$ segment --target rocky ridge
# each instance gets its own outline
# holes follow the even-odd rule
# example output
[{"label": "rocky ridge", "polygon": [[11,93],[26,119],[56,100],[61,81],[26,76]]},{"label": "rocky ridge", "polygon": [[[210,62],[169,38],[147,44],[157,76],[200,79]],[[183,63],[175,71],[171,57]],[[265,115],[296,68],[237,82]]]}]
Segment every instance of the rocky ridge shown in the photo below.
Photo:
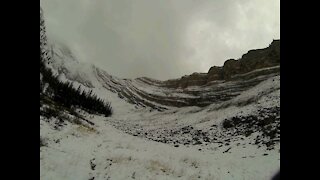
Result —
[{"label": "rocky ridge", "polygon": [[[161,81],[145,77],[133,79],[121,79],[111,75],[105,71],[93,65],[89,66],[84,70],[78,70],[84,68],[86,65],[77,62],[70,51],[64,50],[67,47],[51,46],[51,53],[57,64],[53,66],[61,76],[62,73],[69,80],[78,82],[90,88],[94,87],[93,81],[97,81],[105,88],[117,94],[121,98],[134,105],[138,108],[141,107],[150,107],[155,110],[162,111],[174,107],[180,107],[195,106],[202,107],[207,106],[213,103],[217,103],[229,100],[246,90],[273,76],[279,75],[280,71],[280,40],[274,40],[270,46],[264,49],[252,50],[246,54],[239,60],[230,60],[226,61],[223,67],[211,67],[208,73],[194,73],[190,76],[186,76],[176,80]],[[74,67],[79,67],[73,71]]]},{"label": "rocky ridge", "polygon": [[187,75],[179,79],[172,80],[168,80],[163,82],[163,86],[173,88],[186,88],[190,86],[203,86],[213,81],[222,80],[229,81],[234,80],[235,76],[251,72],[255,70],[269,67],[280,66],[280,40],[273,40],[269,47],[262,49],[251,50],[247,53],[242,56],[239,60],[231,59],[227,60],[222,67],[215,66],[211,67],[207,73],[194,73],[190,75]]}]

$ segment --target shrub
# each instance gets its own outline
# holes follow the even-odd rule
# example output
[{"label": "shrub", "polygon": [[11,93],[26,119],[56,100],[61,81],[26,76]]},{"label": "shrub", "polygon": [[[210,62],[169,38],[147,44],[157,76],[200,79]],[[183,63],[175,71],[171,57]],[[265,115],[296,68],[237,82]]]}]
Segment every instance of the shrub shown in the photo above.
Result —
[{"label": "shrub", "polygon": [[226,119],[224,120],[222,126],[223,124],[223,128],[227,129],[233,127],[233,124],[231,120]]},{"label": "shrub", "polygon": [[47,144],[44,139],[40,137],[40,147],[47,146]]}]

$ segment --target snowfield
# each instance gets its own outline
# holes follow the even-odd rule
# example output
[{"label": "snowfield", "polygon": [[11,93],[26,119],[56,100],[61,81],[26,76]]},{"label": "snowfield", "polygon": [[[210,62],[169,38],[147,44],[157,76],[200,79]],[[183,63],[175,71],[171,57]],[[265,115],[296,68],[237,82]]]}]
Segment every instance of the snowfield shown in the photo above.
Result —
[{"label": "snowfield", "polygon": [[262,155],[266,152],[257,149],[252,146],[247,146],[245,149],[241,147],[232,149],[232,153],[228,154],[224,154],[220,151],[199,151],[197,147],[174,147],[167,144],[159,143],[126,134],[121,131],[114,128],[105,121],[103,117],[96,116],[90,120],[95,123],[95,130],[91,131],[81,126],[70,124],[64,127],[62,131],[53,131],[49,125],[42,122],[41,129],[41,135],[48,140],[48,147],[41,147],[40,175],[41,179],[53,180],[62,179],[76,179],[81,180],[96,179],[149,179],[218,179],[269,179],[279,168],[279,153],[275,151],[268,152],[267,156]]},{"label": "snowfield", "polygon": [[[258,114],[260,108],[280,107],[280,76],[275,76],[242,93],[232,100],[202,108],[198,107],[172,108],[163,112],[154,111],[150,108],[137,108],[127,102],[97,83],[93,83],[95,87],[92,91],[101,97],[105,97],[111,104],[114,110],[112,117],[105,117],[87,114],[86,119],[90,120],[94,125],[75,124],[65,121],[65,125],[56,130],[53,125],[54,119],[47,120],[40,116],[40,135],[45,141],[47,145],[40,148],[40,178],[44,180],[69,180],[73,179],[82,180],[100,180],[111,179],[118,180],[137,179],[141,180],[180,179],[200,179],[217,180],[221,179],[248,180],[264,180],[270,179],[280,169],[280,142],[275,145],[274,149],[268,150],[265,146],[259,147],[254,144],[254,138],[262,134],[256,131],[247,137],[241,135],[228,137],[233,139],[226,144],[217,142],[229,136],[223,130],[222,123],[224,119],[238,115]],[[177,130],[190,125],[195,129],[207,132],[211,128],[211,132],[217,133],[209,135],[210,139],[217,134],[221,134],[216,142],[186,145],[176,141],[187,139],[189,134],[178,134],[173,136],[167,133],[167,130]],[[170,142],[156,141],[158,137],[172,138]],[[240,102],[245,102],[251,99],[251,103],[239,106]],[[77,87],[79,83],[73,83]]]}]

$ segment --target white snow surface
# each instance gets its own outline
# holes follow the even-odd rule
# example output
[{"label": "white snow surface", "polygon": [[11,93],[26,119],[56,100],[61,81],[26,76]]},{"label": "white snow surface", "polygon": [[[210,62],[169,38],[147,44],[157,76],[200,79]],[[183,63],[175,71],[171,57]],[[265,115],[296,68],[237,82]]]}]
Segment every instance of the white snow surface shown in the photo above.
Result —
[{"label": "white snow surface", "polygon": [[[48,143],[48,147],[42,147],[40,155],[40,178],[48,180],[69,179],[87,180],[93,177],[95,180],[100,179],[160,179],[242,179],[269,179],[279,169],[279,153],[275,151],[268,152],[268,156],[263,156],[264,151],[259,151],[254,146],[249,146],[244,150],[242,147],[234,148],[231,154],[224,154],[218,151],[199,151],[197,147],[174,147],[167,144],[159,143],[126,134],[110,126],[106,120],[102,117],[96,116],[90,120],[95,123],[95,131],[89,131],[83,127],[78,125],[68,124],[62,131],[55,131],[47,124],[42,121],[41,128],[41,136],[47,139]],[[90,161],[94,162],[96,166],[93,171],[90,166]],[[60,139],[59,144],[53,141]]]},{"label": "white snow surface", "polygon": [[[236,180],[243,179],[266,179],[270,179],[280,169],[280,161],[279,144],[271,152],[247,143],[252,140],[250,137],[231,143],[232,148],[229,153],[221,153],[227,149],[218,149],[216,144],[209,145],[204,148],[200,146],[183,146],[175,147],[169,144],[161,143],[127,134],[113,127],[113,123],[122,124],[129,128],[134,128],[136,124],[152,129],[165,128],[177,126],[193,125],[200,129],[205,129],[213,124],[219,125],[224,118],[241,113],[253,114],[259,106],[268,107],[279,105],[279,90],[270,91],[279,87],[280,76],[270,79],[247,91],[232,100],[229,107],[213,111],[214,104],[206,108],[192,107],[176,108],[163,112],[150,111],[146,109],[136,109],[130,104],[121,99],[115,94],[100,87],[93,89],[96,94],[109,100],[114,110],[113,116],[107,118],[94,115],[88,115],[87,119],[95,123],[93,131],[79,125],[69,123],[60,130],[54,130],[47,121],[40,120],[41,132],[41,137],[47,141],[48,145],[41,148],[40,177],[46,180],[68,179],[87,180],[94,177],[95,180],[110,179],[122,180],[129,179],[156,179],[214,179],[218,180],[232,179]],[[254,97],[262,91],[268,94],[258,99],[256,103],[241,107],[232,106],[235,102]],[[94,170],[91,169],[90,160],[95,166]],[[235,146],[236,143],[246,144],[244,146]],[[264,157],[264,153],[269,154]],[[60,142],[56,142],[59,138]]]},{"label": "white snow surface", "polygon": [[[149,108],[138,108],[122,99],[116,94],[106,89],[97,78],[94,66],[73,61],[66,61],[62,58],[51,65],[56,72],[59,67],[66,67],[65,74],[60,76],[60,80],[67,81],[78,77],[79,81],[72,81],[75,87],[81,85],[81,89],[92,89],[94,93],[110,102],[114,112],[111,117],[105,117],[87,114],[85,118],[96,124],[90,127],[71,123],[66,120],[66,125],[59,130],[54,129],[51,123],[54,119],[47,121],[40,116],[40,136],[46,141],[47,145],[40,148],[40,179],[47,180],[86,180],[90,179],[99,180],[125,180],[130,179],[149,180],[176,179],[191,180],[195,179],[216,180],[269,180],[280,168],[280,143],[272,150],[261,148],[249,143],[258,132],[248,137],[230,143],[231,150],[227,153],[222,153],[228,147],[218,148],[219,144],[197,145],[175,147],[170,144],[165,144],[125,133],[120,127],[130,129],[141,127],[151,130],[167,129],[191,125],[198,129],[205,130],[212,125],[218,125],[217,131],[221,130],[221,123],[224,119],[237,115],[256,114],[259,108],[280,107],[280,75],[272,77],[228,101],[202,108],[198,107],[187,107],[181,108],[169,107],[169,110],[163,112],[153,111]],[[148,92],[161,91],[141,86],[139,87]],[[252,103],[242,106],[237,105],[252,99]],[[112,78],[120,83],[125,83],[125,80]],[[138,80],[134,80],[134,84],[141,85]],[[65,50],[61,50],[64,54],[69,52]],[[236,145],[238,142],[241,146]]]}]

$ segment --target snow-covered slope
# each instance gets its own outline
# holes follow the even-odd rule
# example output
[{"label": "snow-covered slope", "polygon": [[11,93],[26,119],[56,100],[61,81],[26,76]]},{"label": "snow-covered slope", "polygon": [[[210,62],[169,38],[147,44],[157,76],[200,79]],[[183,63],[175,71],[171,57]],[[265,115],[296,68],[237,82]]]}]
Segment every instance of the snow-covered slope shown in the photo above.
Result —
[{"label": "snow-covered slope", "polygon": [[103,88],[115,93],[121,98],[137,107],[150,107],[153,109],[161,111],[175,107],[197,106],[202,107],[207,106],[213,103],[220,103],[232,99],[241,93],[241,92],[249,89],[263,81],[271,77],[279,75],[280,66],[269,67],[255,70],[249,73],[234,76],[232,81],[219,80],[213,81],[201,86],[191,86],[184,88],[171,88],[166,85],[166,81],[160,81],[144,77],[143,78],[129,79],[121,79],[111,75],[105,71],[93,65],[77,61],[75,57],[67,47],[61,44],[55,43],[49,43],[50,48],[53,61],[50,65],[55,72],[60,75],[62,79],[67,79],[74,82],[77,82],[89,88]]},{"label": "snow-covered slope", "polygon": [[87,121],[66,120],[48,119],[40,116],[41,137],[44,142],[40,149],[41,179],[82,179],[87,180],[110,179],[269,179],[279,170],[280,164],[280,76],[278,72],[279,66],[259,69],[249,73],[236,76],[230,81],[213,81],[203,86],[190,86],[186,88],[170,88],[165,86],[163,82],[148,78],[122,79],[116,77],[93,65],[77,61],[76,56],[63,44],[49,42],[46,46],[52,61],[48,66],[59,76],[60,80],[72,82],[75,87],[80,86],[84,89],[91,90],[100,97],[110,102],[114,112],[111,117],[103,117],[82,112]]},{"label": "snow-covered slope", "polygon": [[[247,136],[242,134],[234,135],[236,129],[230,130],[224,129],[222,125],[223,120],[240,115],[244,116],[253,115],[259,115],[259,110],[263,109],[279,107],[279,75],[261,83],[257,86],[229,101],[218,105],[214,104],[206,108],[195,107],[173,108],[164,112],[153,111],[151,112],[147,109],[136,109],[105,89],[94,89],[97,94],[107,94],[115,110],[114,115],[108,118],[90,115],[86,115],[95,125],[80,125],[67,122],[60,130],[55,130],[51,124],[43,120],[41,122],[41,137],[47,142],[47,146],[41,147],[41,179],[96,179],[221,179],[270,179],[280,166],[279,142],[271,149],[264,145],[259,146],[255,144],[257,136],[264,134],[258,130]],[[205,133],[210,140],[206,143],[201,133]],[[197,137],[200,143],[193,143],[192,139]],[[192,143],[184,144],[189,138]],[[243,105],[249,100],[250,104]],[[195,131],[202,131],[196,135]],[[170,134],[173,130],[177,132]],[[185,127],[193,127],[189,129]]]},{"label": "snow-covered slope", "polygon": [[68,124],[62,130],[58,131],[53,130],[49,125],[41,121],[41,135],[47,139],[47,146],[41,147],[40,162],[40,178],[48,180],[65,179],[72,179],[85,180],[92,179],[97,180],[114,179],[118,180],[135,179],[147,180],[154,179],[223,179],[253,179],[269,179],[279,169],[279,153],[275,151],[266,152],[251,145],[245,147],[241,146],[235,146],[227,153],[222,152],[229,148],[217,150],[210,150],[202,149],[198,146],[186,147],[182,146],[176,147],[132,136],[114,128],[102,117],[96,116],[90,119],[95,123],[94,129],[90,130],[80,125]]}]

